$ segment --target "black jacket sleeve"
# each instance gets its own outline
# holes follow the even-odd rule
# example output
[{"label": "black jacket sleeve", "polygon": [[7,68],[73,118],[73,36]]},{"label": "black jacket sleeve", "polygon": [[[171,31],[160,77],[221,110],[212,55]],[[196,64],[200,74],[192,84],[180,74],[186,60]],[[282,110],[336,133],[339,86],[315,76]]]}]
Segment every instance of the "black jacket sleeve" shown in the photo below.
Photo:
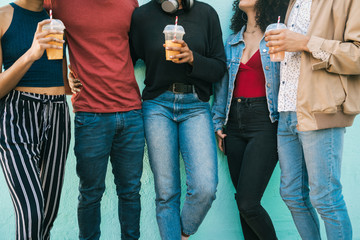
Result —
[{"label": "black jacket sleeve", "polygon": [[210,82],[216,82],[221,80],[224,75],[226,71],[226,60],[223,42],[222,37],[222,33],[220,23],[218,16],[216,12],[213,8],[209,8],[208,16],[209,15],[208,21],[209,41],[208,47],[209,45],[208,54],[205,56],[201,55],[195,52],[193,52],[194,61],[193,66],[189,68],[189,77],[199,79],[203,81]]}]

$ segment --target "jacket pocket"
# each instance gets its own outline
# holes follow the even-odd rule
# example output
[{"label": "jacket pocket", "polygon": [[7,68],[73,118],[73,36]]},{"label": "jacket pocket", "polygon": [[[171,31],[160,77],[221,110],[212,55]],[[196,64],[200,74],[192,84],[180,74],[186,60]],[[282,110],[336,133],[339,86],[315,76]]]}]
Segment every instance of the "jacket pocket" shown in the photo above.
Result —
[{"label": "jacket pocket", "polygon": [[344,86],[339,75],[334,74],[330,74],[324,71],[321,71],[321,75],[317,76],[315,84],[307,86],[314,89],[309,89],[310,93],[307,94],[308,98],[312,98],[313,104],[313,112],[334,113],[338,112],[338,107],[342,105],[345,100],[346,93],[345,92]]},{"label": "jacket pocket", "polygon": [[343,105],[343,113],[351,115],[355,114],[359,114],[360,112],[360,93],[359,95],[360,89],[360,77],[355,75],[350,75],[352,76],[341,76],[341,80],[343,85],[347,87],[344,88],[346,96]]},{"label": "jacket pocket", "polygon": [[336,107],[342,105],[345,101],[347,93],[346,88],[347,88],[346,85],[347,81],[346,80],[347,78],[340,75],[338,75],[336,80],[333,86],[332,87],[334,94]]}]

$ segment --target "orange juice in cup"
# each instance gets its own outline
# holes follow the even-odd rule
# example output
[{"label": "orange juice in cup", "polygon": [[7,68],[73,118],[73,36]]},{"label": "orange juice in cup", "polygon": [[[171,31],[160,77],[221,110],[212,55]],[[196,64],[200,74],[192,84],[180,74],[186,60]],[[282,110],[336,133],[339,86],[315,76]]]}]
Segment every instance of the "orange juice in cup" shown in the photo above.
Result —
[{"label": "orange juice in cup", "polygon": [[[174,56],[180,54],[180,51],[177,51],[165,50],[166,54],[166,60],[168,61],[177,60],[179,59],[171,59],[170,56]],[[181,44],[177,43],[175,43],[171,40],[166,40],[165,43],[167,47],[181,47]]]},{"label": "orange juice in cup", "polygon": [[[181,44],[172,42],[175,39],[182,40],[185,33],[184,29],[182,26],[178,25],[167,25],[164,30],[163,32],[165,35],[165,43],[166,47],[181,47]],[[174,56],[180,54],[180,52],[178,51],[171,51],[166,49],[165,51],[166,55],[166,60],[169,61],[178,61],[178,59],[171,59],[170,56]]]},{"label": "orange juice in cup", "polygon": [[[274,54],[270,54],[270,60],[273,62],[279,62],[284,60],[285,56],[285,51],[280,51],[282,52],[278,52]],[[273,47],[268,48],[271,50],[273,50],[279,47],[275,46]]]},{"label": "orange juice in cup", "polygon": [[[270,54],[270,60],[273,62],[279,62],[284,60],[285,56],[285,51],[282,51],[274,54]],[[285,24],[281,23],[274,23],[272,24],[271,24],[267,27],[265,32],[271,31],[272,30],[281,29],[285,29],[287,28]],[[271,50],[278,48],[277,46],[272,46],[274,47],[269,47],[270,51]]]},{"label": "orange juice in cup", "polygon": [[[51,21],[50,23],[43,26],[42,30],[55,30],[64,32],[65,27],[61,20],[55,19],[51,19]],[[46,49],[48,59],[50,60],[54,60],[63,59],[63,49],[58,49],[48,48],[50,49]],[[53,37],[58,39],[63,40],[63,33],[61,34],[50,34],[45,37]],[[63,43],[56,42],[54,41],[50,41],[49,44],[60,46],[63,46]]]}]

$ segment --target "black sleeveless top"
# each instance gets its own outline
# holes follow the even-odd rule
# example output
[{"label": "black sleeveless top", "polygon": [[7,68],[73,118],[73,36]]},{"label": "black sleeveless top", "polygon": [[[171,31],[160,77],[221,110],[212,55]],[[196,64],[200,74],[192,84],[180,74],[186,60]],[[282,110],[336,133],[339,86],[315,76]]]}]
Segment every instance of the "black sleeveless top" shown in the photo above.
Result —
[{"label": "black sleeveless top", "polygon": [[[45,10],[38,12],[31,11],[20,7],[14,3],[9,3],[14,9],[13,18],[8,30],[5,33],[1,39],[3,64],[6,71],[9,68],[31,47],[38,22],[49,18],[49,17]],[[48,60],[46,54],[45,50],[43,55],[39,60],[35,61],[27,72],[20,81],[17,86],[30,87],[51,87],[64,86],[62,67],[62,60]]]}]

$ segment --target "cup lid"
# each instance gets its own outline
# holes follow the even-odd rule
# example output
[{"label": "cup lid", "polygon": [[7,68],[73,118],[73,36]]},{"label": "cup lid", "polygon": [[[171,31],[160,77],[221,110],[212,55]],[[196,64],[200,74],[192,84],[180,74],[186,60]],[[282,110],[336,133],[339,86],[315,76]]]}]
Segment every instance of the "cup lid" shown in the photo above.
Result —
[{"label": "cup lid", "polygon": [[164,29],[163,33],[175,33],[173,32],[185,34],[185,32],[184,28],[180,25],[167,25]]},{"label": "cup lid", "polygon": [[65,28],[65,27],[62,21],[58,19],[52,19],[50,23],[43,26],[43,29],[46,30],[51,30],[49,29],[56,30],[64,30]]},{"label": "cup lid", "polygon": [[269,27],[268,25],[265,32],[272,30],[279,29],[286,29],[287,27],[285,24],[281,23],[272,23],[274,24],[270,24]]}]

